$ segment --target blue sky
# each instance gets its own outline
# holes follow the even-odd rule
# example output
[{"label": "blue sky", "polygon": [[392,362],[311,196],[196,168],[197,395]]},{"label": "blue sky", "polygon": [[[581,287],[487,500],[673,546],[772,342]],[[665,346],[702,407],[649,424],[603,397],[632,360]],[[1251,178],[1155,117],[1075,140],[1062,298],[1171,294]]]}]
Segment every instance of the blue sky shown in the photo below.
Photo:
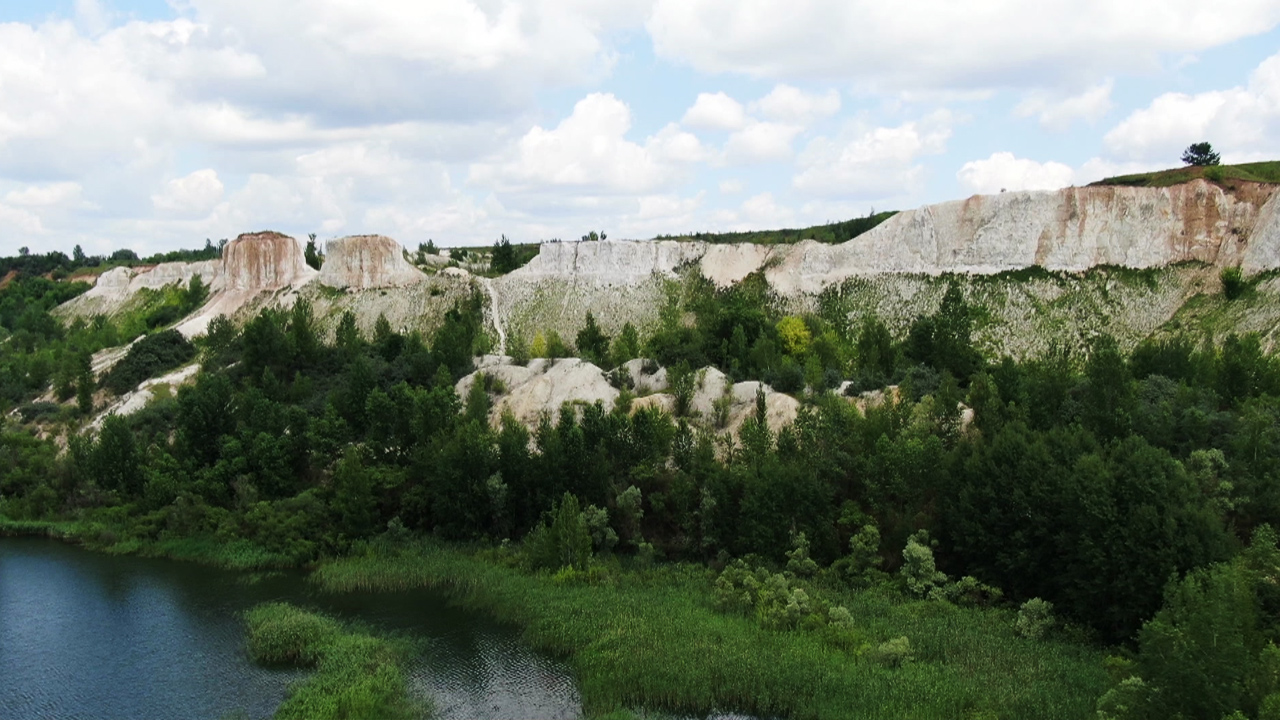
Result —
[{"label": "blue sky", "polygon": [[382,233],[413,246],[430,238],[442,245],[489,244],[502,233],[519,241],[577,237],[594,228],[629,239],[689,231],[793,227],[1009,189],[1052,189],[1125,172],[1173,166],[1186,144],[1209,139],[1228,162],[1280,158],[1280,5],[1271,0],[1040,0],[898,0],[434,0],[430,3],[350,0],[69,0],[54,2],[8,1],[0,9],[0,253],[82,247],[93,253],[129,246],[145,254],[267,228],[301,236]]}]

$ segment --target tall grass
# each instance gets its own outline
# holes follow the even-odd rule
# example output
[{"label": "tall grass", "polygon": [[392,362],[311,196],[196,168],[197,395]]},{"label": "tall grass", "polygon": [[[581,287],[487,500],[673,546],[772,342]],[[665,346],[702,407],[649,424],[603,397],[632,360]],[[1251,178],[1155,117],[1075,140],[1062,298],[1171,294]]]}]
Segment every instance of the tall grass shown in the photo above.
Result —
[{"label": "tall grass", "polygon": [[272,552],[251,541],[244,539],[225,540],[209,536],[175,537],[155,539],[138,534],[136,526],[118,518],[66,521],[14,520],[0,515],[0,536],[26,536],[47,537],[81,545],[88,549],[119,555],[135,555],[164,558],[213,566],[231,570],[268,570],[297,567],[297,560],[287,555]]},{"label": "tall grass", "polygon": [[896,669],[877,663],[870,652],[836,646],[815,632],[765,630],[750,619],[716,613],[709,605],[711,581],[706,569],[682,566],[619,574],[611,585],[575,585],[486,563],[457,550],[426,546],[401,553],[347,558],[322,565],[312,578],[330,591],[368,591],[428,588],[443,592],[459,603],[519,626],[531,644],[566,658],[575,670],[587,714],[601,715],[632,706],[695,713],[718,709],[800,718],[1080,718],[1090,716],[1106,682],[1098,651],[1065,643],[1024,640],[1014,633],[1009,612],[969,610],[934,602],[903,602],[886,594],[851,593],[841,598],[854,617],[866,646],[907,635],[917,659]]},{"label": "tall grass", "polygon": [[327,720],[332,719],[369,720],[421,717],[425,710],[408,701],[400,664],[405,653],[403,648],[388,640],[346,627],[334,619],[284,603],[268,603],[253,607],[246,615],[249,654],[255,661],[264,664],[315,667],[316,671],[311,677],[294,686],[274,717],[281,720]]}]

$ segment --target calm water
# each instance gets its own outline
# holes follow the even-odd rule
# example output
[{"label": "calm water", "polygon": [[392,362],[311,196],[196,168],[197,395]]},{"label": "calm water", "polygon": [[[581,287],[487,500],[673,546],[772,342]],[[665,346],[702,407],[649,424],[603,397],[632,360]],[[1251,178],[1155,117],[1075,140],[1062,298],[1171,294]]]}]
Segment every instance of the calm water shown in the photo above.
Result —
[{"label": "calm water", "polygon": [[420,638],[422,651],[407,667],[411,695],[432,698],[442,718],[576,718],[582,708],[568,668],[521,645],[515,632],[476,615],[446,606],[442,599],[427,593],[321,595],[314,592],[298,574],[278,574],[254,581],[251,575],[215,570],[187,563],[97,554],[57,542],[31,538],[0,538],[0,719],[9,720],[92,718],[218,718],[241,711],[254,718],[268,717],[284,697],[289,684],[305,676],[301,671],[263,669],[248,661],[239,613],[260,601],[286,600]]}]

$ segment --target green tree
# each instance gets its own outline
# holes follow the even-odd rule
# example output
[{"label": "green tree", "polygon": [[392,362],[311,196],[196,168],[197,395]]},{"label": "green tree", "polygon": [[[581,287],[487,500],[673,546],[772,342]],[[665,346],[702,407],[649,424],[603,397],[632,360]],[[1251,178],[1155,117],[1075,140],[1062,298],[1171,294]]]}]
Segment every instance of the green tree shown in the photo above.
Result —
[{"label": "green tree", "polygon": [[803,319],[795,316],[788,316],[777,322],[777,330],[784,352],[798,359],[803,358],[808,352],[812,337],[811,333]]},{"label": "green tree", "polygon": [[1135,408],[1135,394],[1127,364],[1114,339],[1108,335],[1100,335],[1091,343],[1090,354],[1085,366],[1086,384],[1084,416],[1085,424],[1102,439],[1119,438],[1128,434]]},{"label": "green tree", "polygon": [[549,526],[545,519],[530,535],[525,543],[527,558],[534,568],[556,569],[567,567],[585,571],[591,558],[593,542],[588,524],[582,512],[578,498],[570,493],[565,493],[558,505],[553,507],[549,514],[551,521]]},{"label": "green tree", "polygon": [[1188,165],[1195,166],[1215,166],[1220,164],[1220,157],[1218,153],[1214,152],[1209,142],[1202,142],[1192,144],[1185,149],[1181,157],[1182,162]]},{"label": "green tree", "polygon": [[505,274],[511,272],[519,267],[514,247],[506,236],[502,235],[499,241],[494,242],[490,259],[490,271],[499,274]]},{"label": "green tree", "polygon": [[638,333],[634,325],[629,320],[624,325],[618,336],[614,339],[611,352],[612,358],[612,363],[615,367],[640,356],[640,341]]},{"label": "green tree", "polygon": [[304,257],[306,264],[314,269],[319,270],[323,262],[323,256],[319,251],[317,245],[316,234],[311,232],[308,236],[308,241],[305,248]]},{"label": "green tree", "polygon": [[310,301],[304,298],[298,298],[291,309],[288,335],[293,357],[296,365],[307,366],[316,360],[319,348],[319,342],[317,336],[312,308]]},{"label": "green tree", "polygon": [[104,489],[118,492],[127,497],[134,497],[141,493],[144,480],[140,456],[133,433],[124,419],[113,413],[104,420],[96,442],[93,447],[91,463],[94,476]]},{"label": "green tree", "polygon": [[585,325],[577,334],[575,341],[579,356],[598,366],[607,366],[609,362],[609,349],[610,339],[599,327],[593,314],[589,310],[586,315]]},{"label": "green tree", "polygon": [[341,314],[335,333],[335,343],[336,347],[350,357],[359,351],[364,343],[357,325],[355,314],[348,309]]},{"label": "green tree", "polygon": [[81,354],[78,360],[76,380],[76,396],[78,408],[81,414],[87,416],[92,414],[94,408],[93,393],[96,384],[92,370],[89,354]]},{"label": "green tree", "polygon": [[209,294],[209,289],[200,274],[194,273],[188,282],[183,301],[183,310],[184,314],[188,313],[202,306],[207,299]]}]

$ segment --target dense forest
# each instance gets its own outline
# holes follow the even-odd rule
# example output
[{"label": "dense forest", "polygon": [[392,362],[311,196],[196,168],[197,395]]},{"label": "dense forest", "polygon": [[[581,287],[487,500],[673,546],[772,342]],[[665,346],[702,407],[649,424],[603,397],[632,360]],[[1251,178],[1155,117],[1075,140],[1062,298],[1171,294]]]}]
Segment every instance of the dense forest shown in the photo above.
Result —
[{"label": "dense forest", "polygon": [[[606,558],[696,563],[718,572],[711,599],[719,612],[755,617],[766,629],[833,636],[856,621],[833,599],[843,592],[889,592],[936,603],[1017,608],[1020,633],[1109,648],[1113,686],[1098,702],[1100,717],[1280,718],[1280,549],[1280,365],[1255,335],[1233,336],[1219,347],[1180,337],[1149,340],[1127,354],[1103,334],[1079,357],[1060,350],[1027,361],[985,356],[971,342],[976,313],[954,283],[939,308],[897,339],[874,317],[850,328],[837,318],[780,316],[772,310],[762,278],[673,300],[648,337],[629,326],[611,338],[592,321],[576,336],[520,355],[576,354],[609,369],[641,356],[668,366],[677,399],[709,364],[737,379],[761,379],[804,400],[796,422],[773,433],[760,410],[735,437],[715,433],[715,422],[649,409],[630,412],[628,391],[615,407],[568,405],[530,429],[508,417],[492,428],[487,417],[501,384],[477,381],[464,399],[453,388],[490,340],[484,333],[482,295],[456,306],[432,335],[399,334],[382,318],[367,338],[348,313],[326,337],[305,300],[286,310],[265,309],[240,327],[220,317],[194,345],[165,327],[204,301],[201,284],[168,288],[128,315],[62,324],[49,310],[86,287],[22,273],[0,291],[0,402],[5,412],[0,457],[0,515],[15,521],[90,519],[101,544],[126,548],[183,538],[213,539],[264,564],[301,565],[350,552],[372,539],[421,535],[491,547],[520,567],[593,582]],[[196,380],[127,417],[108,416],[94,433],[80,430],[109,397],[195,357],[203,367]],[[89,354],[142,337],[111,372],[94,377]],[[893,666],[910,653],[889,641],[873,649]],[[862,409],[835,389],[881,391]]]}]

